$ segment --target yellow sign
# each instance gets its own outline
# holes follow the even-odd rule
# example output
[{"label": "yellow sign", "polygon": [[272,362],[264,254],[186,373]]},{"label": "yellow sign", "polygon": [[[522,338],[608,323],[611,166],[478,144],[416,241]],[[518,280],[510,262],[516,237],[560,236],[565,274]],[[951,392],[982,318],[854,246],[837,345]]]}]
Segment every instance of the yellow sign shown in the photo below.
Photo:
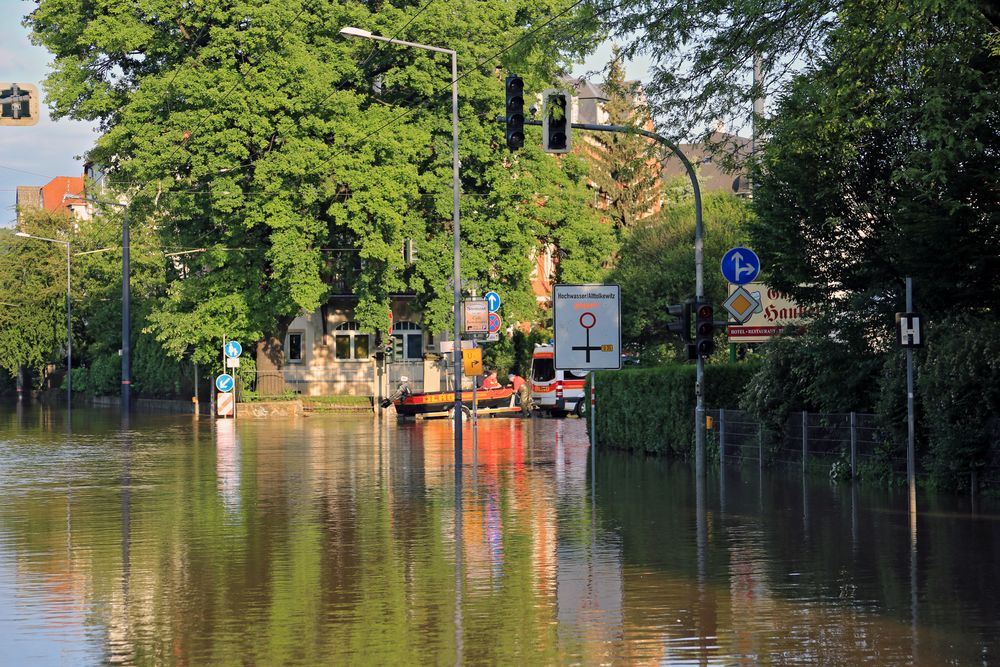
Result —
[{"label": "yellow sign", "polygon": [[464,373],[465,376],[481,376],[483,373],[482,352],[482,348],[473,348],[471,349],[463,349],[462,353]]}]

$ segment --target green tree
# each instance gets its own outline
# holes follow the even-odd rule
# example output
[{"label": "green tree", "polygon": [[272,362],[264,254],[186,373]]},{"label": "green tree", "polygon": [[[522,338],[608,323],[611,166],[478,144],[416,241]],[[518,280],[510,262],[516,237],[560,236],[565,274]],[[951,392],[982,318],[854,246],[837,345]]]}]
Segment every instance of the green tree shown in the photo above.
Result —
[{"label": "green tree", "polygon": [[[595,148],[585,144],[585,150],[591,161],[590,176],[597,190],[602,214],[608,217],[619,236],[656,210],[661,200],[661,181],[654,143],[641,136],[617,133],[594,133]],[[644,129],[649,120],[648,114],[640,105],[638,85],[634,82],[627,82],[620,57],[620,50],[615,46],[603,90],[608,99],[603,108],[607,115],[607,123]]]},{"label": "green tree", "polygon": [[[470,0],[417,7],[409,3],[315,3],[304,0],[241,1],[224,5],[206,0],[180,4],[160,0],[136,6],[124,0],[82,4],[43,0],[27,19],[35,40],[56,55],[46,83],[53,115],[98,121],[103,133],[88,158],[109,168],[112,187],[127,192],[133,219],[155,227],[164,247],[210,249],[187,260],[190,272],[172,284],[150,315],[148,329],[175,358],[193,343],[205,355],[220,343],[216,322],[225,322],[229,334],[251,341],[280,334],[297,313],[312,311],[327,299],[341,249],[351,249],[348,285],[357,297],[356,319],[369,329],[385,329],[389,294],[411,289],[419,295],[428,329],[447,329],[451,314],[451,129],[449,107],[450,72],[445,57],[423,51],[344,39],[338,32],[347,24],[405,38],[419,33],[419,42],[452,46],[459,53],[463,221],[463,277],[520,294],[509,301],[516,317],[534,313],[534,303],[524,295],[530,266],[525,258],[536,242],[527,223],[494,224],[497,218],[533,199],[504,181],[512,179],[502,147],[502,127],[490,120],[502,108],[503,88],[494,67],[518,63],[520,72],[535,88],[552,79],[561,65],[585,52],[594,41],[591,9],[567,12],[557,0],[485,4]],[[415,239],[420,252],[416,267],[403,266],[403,240]],[[556,21],[537,36],[527,35],[551,18]],[[568,206],[584,211],[586,199]],[[573,190],[564,178],[564,195]]]},{"label": "green tree", "polygon": [[[36,380],[42,378],[46,363],[65,361],[66,339],[66,294],[67,284],[65,247],[57,244],[12,236],[12,231],[3,234],[0,267],[0,366],[14,377],[22,366],[31,371]],[[16,230],[37,236],[73,242],[68,217],[38,209],[22,210]]]},{"label": "green tree", "polygon": [[[694,242],[694,205],[692,199],[666,208],[661,216],[642,223],[627,237],[621,249],[619,261],[609,278],[621,286],[623,308],[622,313],[624,342],[634,349],[646,350],[672,340],[666,325],[675,320],[667,312],[667,306],[693,298],[695,289]],[[719,271],[715,270],[727,250],[744,242],[746,224],[752,218],[748,202],[727,193],[707,193],[703,200],[705,296],[721,311],[721,304],[727,297],[726,284]]]}]

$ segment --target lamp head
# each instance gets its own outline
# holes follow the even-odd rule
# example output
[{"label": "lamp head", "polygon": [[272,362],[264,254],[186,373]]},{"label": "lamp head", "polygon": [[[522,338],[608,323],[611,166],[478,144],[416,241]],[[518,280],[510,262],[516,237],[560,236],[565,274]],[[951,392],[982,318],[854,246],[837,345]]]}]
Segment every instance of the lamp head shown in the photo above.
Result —
[{"label": "lamp head", "polygon": [[349,26],[340,29],[340,34],[344,36],[365,39],[369,39],[373,36],[371,32],[363,29]]}]

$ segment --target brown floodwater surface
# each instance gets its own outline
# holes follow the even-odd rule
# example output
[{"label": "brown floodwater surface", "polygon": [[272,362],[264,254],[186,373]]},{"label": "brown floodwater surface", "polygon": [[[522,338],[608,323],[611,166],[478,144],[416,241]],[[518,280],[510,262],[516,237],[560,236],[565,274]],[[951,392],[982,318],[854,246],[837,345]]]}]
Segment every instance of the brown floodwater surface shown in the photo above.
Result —
[{"label": "brown floodwater surface", "polygon": [[441,420],[398,425],[366,414],[232,422],[135,413],[125,427],[114,412],[74,409],[71,425],[61,409],[0,408],[0,664],[368,665],[373,664],[963,665],[1000,663],[1000,517],[989,501],[919,495],[919,515],[911,522],[904,493],[801,477],[796,470],[714,469],[700,486],[687,465],[600,451],[593,476],[584,424],[578,419],[481,419],[476,446],[466,424],[464,466],[456,477],[451,424]]}]

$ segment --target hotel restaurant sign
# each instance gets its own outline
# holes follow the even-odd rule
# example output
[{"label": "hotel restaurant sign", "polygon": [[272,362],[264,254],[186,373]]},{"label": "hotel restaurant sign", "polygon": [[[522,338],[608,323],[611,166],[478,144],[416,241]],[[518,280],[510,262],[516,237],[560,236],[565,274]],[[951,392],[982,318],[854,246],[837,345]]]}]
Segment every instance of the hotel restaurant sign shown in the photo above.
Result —
[{"label": "hotel restaurant sign", "polygon": [[[787,326],[798,327],[806,325],[812,318],[808,309],[796,303],[787,295],[770,288],[766,284],[755,282],[741,286],[754,296],[759,305],[754,310],[749,319],[742,324],[728,324],[728,337],[730,343],[751,343],[766,342],[783,332]],[[740,286],[730,285],[730,294]]]}]

